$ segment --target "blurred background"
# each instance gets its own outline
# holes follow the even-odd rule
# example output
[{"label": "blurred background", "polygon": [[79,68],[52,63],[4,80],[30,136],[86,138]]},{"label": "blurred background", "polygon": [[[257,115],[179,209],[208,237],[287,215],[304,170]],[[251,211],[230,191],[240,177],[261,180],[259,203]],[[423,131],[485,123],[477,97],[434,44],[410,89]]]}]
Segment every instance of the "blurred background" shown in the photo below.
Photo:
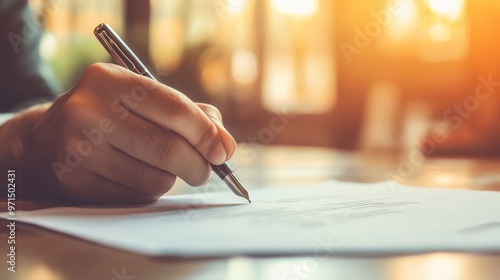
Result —
[{"label": "blurred background", "polygon": [[69,89],[79,78],[85,67],[94,62],[112,60],[93,36],[93,29],[102,21],[108,23],[120,34],[160,81],[182,91],[195,101],[212,103],[222,111],[226,125],[238,141],[262,145],[268,144],[317,146],[377,153],[405,153],[432,141],[437,147],[427,154],[499,156],[497,121],[497,87],[487,80],[500,81],[500,54],[498,50],[500,21],[500,1],[492,0],[232,0],[30,0],[34,13],[45,29],[40,49],[42,57],[49,62],[64,89]]}]

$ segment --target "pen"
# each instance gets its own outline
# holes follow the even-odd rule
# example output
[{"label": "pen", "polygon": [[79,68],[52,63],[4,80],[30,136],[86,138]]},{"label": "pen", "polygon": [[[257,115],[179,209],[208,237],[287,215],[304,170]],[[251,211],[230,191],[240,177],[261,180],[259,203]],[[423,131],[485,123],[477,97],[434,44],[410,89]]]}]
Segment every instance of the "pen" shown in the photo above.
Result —
[{"label": "pen", "polygon": [[[136,73],[147,77],[157,81],[154,77],[137,57],[109,25],[103,23],[95,27],[94,34],[103,46],[113,58],[116,63]],[[244,188],[241,182],[227,162],[221,165],[215,165],[211,164],[213,170],[217,176],[221,178],[234,194],[247,199],[250,204],[251,202],[248,193]]]}]

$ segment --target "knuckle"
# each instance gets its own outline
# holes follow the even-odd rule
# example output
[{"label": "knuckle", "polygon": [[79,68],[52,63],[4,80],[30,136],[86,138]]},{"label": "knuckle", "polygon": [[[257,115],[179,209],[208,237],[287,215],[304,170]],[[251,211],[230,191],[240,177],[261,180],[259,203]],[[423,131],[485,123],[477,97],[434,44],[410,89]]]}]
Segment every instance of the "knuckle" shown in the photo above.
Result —
[{"label": "knuckle", "polygon": [[109,172],[114,180],[118,182],[129,182],[129,186],[136,186],[138,187],[142,185],[138,184],[141,180],[144,174],[143,170],[134,168],[129,163],[125,162],[126,163],[114,164],[109,165]]},{"label": "knuckle", "polygon": [[213,149],[216,145],[220,143],[220,141],[217,128],[212,124],[211,124],[205,128],[201,133],[195,146],[197,150],[207,152]]},{"label": "knuckle", "polygon": [[88,66],[85,71],[84,73],[84,77],[89,78],[94,78],[101,77],[106,74],[109,73],[109,68],[105,63],[97,62],[99,63],[94,63]]},{"label": "knuckle", "polygon": [[178,159],[179,159],[181,155],[181,151],[180,146],[176,137],[172,137],[169,141],[165,141],[158,145],[155,146],[157,146],[155,154],[157,154],[158,158],[159,161],[162,166],[167,166],[172,165],[168,163],[174,162]]},{"label": "knuckle", "polygon": [[[140,151],[143,149],[148,157],[155,155],[157,153],[158,139],[157,132],[155,128],[151,125],[137,125],[137,129],[133,129],[134,136],[129,138],[131,148],[135,151]],[[140,141],[134,141],[134,139],[140,139]]]},{"label": "knuckle", "polygon": [[[141,126],[134,132],[136,137],[130,137],[130,145],[134,151],[144,153],[145,157],[148,158],[155,159],[159,164],[162,167],[171,166],[173,162],[180,159],[182,155],[181,146],[181,137],[174,134],[168,133],[162,133],[156,128],[151,125],[144,125],[146,126]],[[134,141],[133,138],[140,139],[140,141]]]},{"label": "knuckle", "polygon": [[181,97],[173,93],[168,93],[168,97],[165,101],[166,105],[165,108],[169,108],[165,111],[166,116],[164,117],[174,122],[181,122],[184,120],[188,119],[191,113],[188,103]]},{"label": "knuckle", "polygon": [[[109,172],[113,178],[116,178],[118,182],[119,181],[121,182],[133,179],[136,176],[131,176],[131,174],[132,168],[126,163],[117,165],[111,164],[108,166]],[[130,182],[133,184],[136,182]]]},{"label": "knuckle", "polygon": [[147,195],[158,196],[170,190],[176,181],[176,177],[168,172],[160,172],[144,168],[134,168],[131,164],[125,163],[124,164],[112,165],[108,168],[111,176],[120,182],[129,182],[126,184],[139,192]]}]

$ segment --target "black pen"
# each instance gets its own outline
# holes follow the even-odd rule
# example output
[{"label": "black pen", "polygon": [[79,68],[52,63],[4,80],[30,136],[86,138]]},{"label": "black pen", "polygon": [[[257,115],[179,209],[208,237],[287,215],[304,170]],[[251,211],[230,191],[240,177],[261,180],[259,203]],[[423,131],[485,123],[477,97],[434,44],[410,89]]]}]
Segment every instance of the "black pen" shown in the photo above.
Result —
[{"label": "black pen", "polygon": [[[116,63],[136,73],[147,77],[157,81],[154,77],[137,57],[109,25],[103,23],[95,27],[94,34],[103,46],[113,58]],[[246,199],[251,203],[248,193],[244,188],[241,182],[227,162],[221,165],[215,165],[211,164],[213,170],[226,184],[231,190],[235,194]]]}]

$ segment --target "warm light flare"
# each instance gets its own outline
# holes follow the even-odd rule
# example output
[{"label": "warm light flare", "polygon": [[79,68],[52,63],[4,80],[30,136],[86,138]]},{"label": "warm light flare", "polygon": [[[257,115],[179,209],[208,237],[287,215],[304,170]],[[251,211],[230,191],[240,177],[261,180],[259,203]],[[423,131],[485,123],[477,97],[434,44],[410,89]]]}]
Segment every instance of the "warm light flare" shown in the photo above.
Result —
[{"label": "warm light flare", "polygon": [[[408,56],[416,53],[422,61],[434,63],[449,61],[458,61],[464,59],[468,52],[469,43],[467,27],[467,18],[465,15],[465,0],[427,0],[423,1],[417,0],[393,0],[399,3],[399,7],[388,24],[386,30],[386,35],[379,43],[379,48],[388,55],[394,56]],[[388,10],[392,4],[388,4]]]},{"label": "warm light flare", "polygon": [[234,53],[232,57],[231,64],[231,71],[232,77],[234,81],[242,85],[250,85],[257,80],[258,72],[258,63],[257,58],[253,52],[243,50],[239,50]]},{"label": "warm light flare", "polygon": [[280,13],[288,15],[303,16],[308,16],[312,15],[316,13],[318,9],[318,0],[272,0],[272,5],[275,10]]},{"label": "warm light flare", "polygon": [[408,24],[415,21],[418,15],[417,8],[415,1],[411,0],[405,0],[401,2],[401,6],[398,13],[396,13],[396,17],[402,22],[406,24]]},{"label": "warm light flare", "polygon": [[[390,272],[391,279],[396,279],[417,280],[423,279],[436,280],[457,280],[461,279],[465,272],[472,272],[474,267],[472,262],[469,262],[465,257],[449,254],[438,253],[424,256],[398,259],[394,264]],[[410,271],[418,271],[421,273],[407,273]]]},{"label": "warm light flare", "polygon": [[418,11],[414,1],[412,0],[401,0],[400,5],[398,12],[394,14],[394,18],[390,23],[388,27],[388,31],[392,38],[396,40],[402,40],[407,34],[411,32],[412,28],[418,23]]},{"label": "warm light flare", "polygon": [[432,12],[436,13],[435,14],[444,16],[454,21],[458,20],[461,16],[463,11],[464,5],[464,0],[427,0],[427,3]]},{"label": "warm light flare", "polygon": [[446,25],[442,24],[435,24],[430,27],[429,33],[430,31],[430,36],[434,41],[439,42],[443,42],[450,41],[452,38],[452,31],[450,27]]}]

